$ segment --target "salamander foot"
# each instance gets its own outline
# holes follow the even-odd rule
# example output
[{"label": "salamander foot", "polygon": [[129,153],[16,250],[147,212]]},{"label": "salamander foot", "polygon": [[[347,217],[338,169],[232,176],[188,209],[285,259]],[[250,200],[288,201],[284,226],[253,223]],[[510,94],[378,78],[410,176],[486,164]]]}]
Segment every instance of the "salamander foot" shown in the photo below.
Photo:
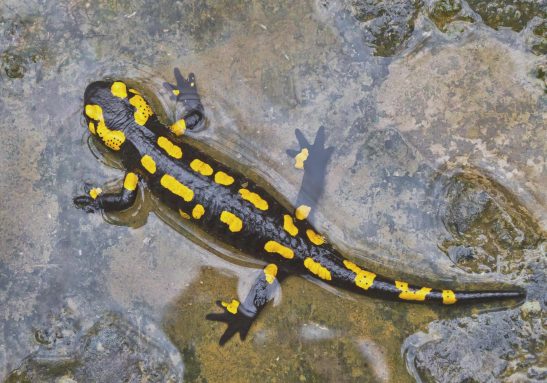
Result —
[{"label": "salamander foot", "polygon": [[216,302],[219,307],[223,308],[224,312],[222,313],[211,313],[206,316],[207,320],[222,322],[227,323],[228,326],[219,341],[219,345],[222,346],[238,332],[242,341],[244,341],[253,322],[254,318],[246,315],[239,311],[239,307],[240,303],[236,299],[229,303],[220,301]]}]

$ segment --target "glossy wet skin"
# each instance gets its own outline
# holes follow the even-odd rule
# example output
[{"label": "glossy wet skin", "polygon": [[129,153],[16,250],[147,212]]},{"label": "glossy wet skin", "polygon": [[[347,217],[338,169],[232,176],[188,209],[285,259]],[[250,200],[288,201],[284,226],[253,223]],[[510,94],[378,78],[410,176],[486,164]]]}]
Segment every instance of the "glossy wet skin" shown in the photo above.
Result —
[{"label": "glossy wet skin", "polygon": [[[85,90],[84,108],[91,133],[99,136],[103,143],[112,150],[119,151],[125,168],[130,172],[126,177],[130,192],[134,192],[137,177],[143,179],[150,190],[181,216],[221,240],[224,244],[270,263],[263,273],[269,285],[274,283],[278,271],[280,281],[288,273],[307,273],[328,283],[358,292],[364,292],[390,299],[401,299],[411,301],[434,301],[451,304],[461,301],[496,298],[510,298],[520,296],[520,292],[489,292],[455,293],[451,290],[435,291],[431,288],[410,286],[407,282],[389,280],[364,269],[343,258],[306,220],[310,207],[304,205],[297,208],[294,215],[266,191],[270,186],[260,187],[241,174],[225,166],[194,147],[189,140],[177,139],[175,124],[170,129],[160,123],[149,105],[137,90],[129,89],[122,81],[93,83]],[[255,316],[270,298],[270,293],[260,299],[260,304],[253,302],[257,292],[265,289],[258,280],[254,297],[239,311]],[[114,197],[110,195],[92,197],[99,207],[117,210],[109,201],[107,208],[102,202]],[[238,313],[239,301],[221,305],[232,315]],[[125,207],[132,196],[126,197],[118,210]]]},{"label": "glossy wet skin", "polygon": [[[113,96],[111,91],[112,83],[98,82],[90,84],[85,93],[85,104],[87,109],[95,105],[105,105],[103,115],[106,126],[112,131],[118,131],[124,135],[124,142],[118,151],[126,168],[137,173],[146,180],[147,186],[169,206],[179,212],[183,218],[189,217],[193,222],[237,249],[272,262],[272,254],[265,250],[267,241],[274,241],[280,245],[279,249],[290,248],[293,254],[280,255],[275,261],[284,269],[286,264],[291,271],[304,271],[303,261],[310,254],[315,254],[319,257],[332,255],[332,248],[326,244],[319,246],[313,244],[306,234],[315,235],[315,231],[306,220],[299,220],[262,188],[256,185],[247,178],[199,151],[186,141],[172,143],[177,138],[167,133],[153,114],[143,126],[136,123],[133,117],[133,108],[128,99]],[[174,190],[178,185],[174,182],[170,184],[173,178],[185,187],[178,195]],[[101,123],[86,114],[88,123]],[[294,230],[287,230],[283,227],[291,222]],[[108,136],[99,138],[108,146]],[[169,151],[161,146],[162,142],[168,143]],[[174,154],[172,146],[179,147]],[[348,276],[348,271],[340,276]],[[196,207],[202,214],[195,212]],[[157,136],[162,133],[167,136]]]}]

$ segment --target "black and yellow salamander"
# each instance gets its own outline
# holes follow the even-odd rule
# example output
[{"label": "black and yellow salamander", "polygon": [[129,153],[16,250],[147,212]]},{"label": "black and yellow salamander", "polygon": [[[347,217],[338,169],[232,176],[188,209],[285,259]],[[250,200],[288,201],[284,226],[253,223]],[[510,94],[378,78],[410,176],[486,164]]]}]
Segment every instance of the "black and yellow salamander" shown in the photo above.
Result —
[{"label": "black and yellow salamander", "polygon": [[126,170],[122,191],[104,194],[100,188],[89,189],[88,194],[74,198],[75,205],[89,212],[100,210],[115,211],[127,209],[134,203],[138,187],[145,186],[166,205],[186,219],[189,224],[196,225],[230,247],[263,260],[266,264],[244,301],[233,300],[219,303],[224,312],[207,315],[206,319],[226,322],[228,327],[220,339],[221,346],[239,331],[241,340],[245,338],[252,323],[262,309],[273,297],[275,290],[288,274],[309,275],[339,288],[389,299],[424,302],[433,302],[449,305],[461,302],[522,297],[523,291],[483,291],[461,292],[448,289],[440,290],[410,285],[406,282],[390,280],[364,268],[347,259],[312,226],[308,217],[322,187],[326,165],[333,148],[324,148],[325,137],[324,130],[320,129],[314,144],[309,144],[299,130],[296,135],[302,150],[292,152],[296,158],[296,166],[305,168],[303,185],[313,185],[306,191],[301,191],[296,209],[290,210],[273,197],[267,182],[256,183],[195,147],[191,138],[182,136],[186,129],[192,129],[203,122],[203,112],[193,74],[187,80],[175,69],[176,85],[165,84],[179,102],[187,103],[191,110],[170,127],[161,123],[149,104],[141,94],[121,81],[100,81],[90,84],[84,92],[84,113],[89,131],[105,146],[118,153]]}]

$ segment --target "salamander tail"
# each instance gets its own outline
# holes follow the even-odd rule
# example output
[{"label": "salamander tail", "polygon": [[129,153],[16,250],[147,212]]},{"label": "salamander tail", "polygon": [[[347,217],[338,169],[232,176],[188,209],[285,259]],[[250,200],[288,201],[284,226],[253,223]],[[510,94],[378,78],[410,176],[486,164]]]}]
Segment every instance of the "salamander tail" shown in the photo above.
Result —
[{"label": "salamander tail", "polygon": [[478,291],[456,291],[448,289],[437,290],[427,287],[422,287],[410,286],[408,283],[400,281],[391,281],[379,277],[368,290],[371,294],[393,299],[397,300],[412,301],[419,301],[443,304],[444,305],[450,305],[458,303],[474,303],[497,300],[514,299],[521,299],[525,297],[526,293],[520,290]]},{"label": "salamander tail", "polygon": [[448,289],[437,290],[427,287],[422,287],[410,286],[408,283],[400,281],[390,281],[379,277],[370,288],[371,293],[398,300],[411,301],[420,301],[450,305],[458,303],[475,303],[495,300],[516,299],[525,298],[526,292],[518,290],[480,291],[456,291]]},{"label": "salamander tail", "polygon": [[352,262],[343,260],[346,272],[340,271],[340,279],[349,282],[352,290],[386,299],[397,300],[438,303],[448,305],[460,303],[510,299],[523,299],[526,295],[525,291],[516,289],[512,290],[470,291],[456,291],[448,289],[438,290],[428,287],[418,287],[402,281],[394,281],[363,269]]},{"label": "salamander tail", "polygon": [[442,290],[444,291],[434,293],[433,295],[440,303],[449,304],[454,300],[459,303],[472,302],[472,303],[476,302],[496,300],[513,299],[520,299],[525,297],[526,293],[523,291],[514,290],[502,291],[464,291],[460,292],[458,291],[451,293],[451,290]]}]

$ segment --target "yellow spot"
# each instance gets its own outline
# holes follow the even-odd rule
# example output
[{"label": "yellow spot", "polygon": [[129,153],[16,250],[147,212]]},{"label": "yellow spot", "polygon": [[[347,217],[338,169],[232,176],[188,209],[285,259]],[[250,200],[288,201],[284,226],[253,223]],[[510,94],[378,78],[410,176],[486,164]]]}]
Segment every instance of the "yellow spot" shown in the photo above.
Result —
[{"label": "yellow spot", "polygon": [[420,301],[424,301],[429,292],[431,292],[432,288],[422,287],[421,289],[412,291],[413,290],[409,290],[408,283],[399,281],[395,281],[396,288],[402,291],[401,292],[398,297],[405,300]]},{"label": "yellow spot", "polygon": [[264,211],[268,209],[268,202],[263,199],[256,193],[250,192],[249,190],[245,189],[241,189],[240,188],[239,193],[244,200],[248,201],[253,204],[256,208]]},{"label": "yellow spot", "polygon": [[221,171],[219,171],[215,174],[214,181],[217,183],[223,185],[228,186],[234,183],[234,178],[225,173]]},{"label": "yellow spot", "polygon": [[178,96],[180,94],[180,90],[176,89],[172,90],[172,93],[176,96]]},{"label": "yellow spot", "polygon": [[115,130],[116,131],[111,131],[107,133],[107,134],[103,139],[105,145],[111,149],[115,150],[119,150],[124,142],[125,140],[125,136],[123,132]]},{"label": "yellow spot", "polygon": [[132,94],[140,95],[140,92],[132,88],[129,88],[129,92],[134,93]]},{"label": "yellow spot", "polygon": [[276,277],[278,270],[277,266],[274,264],[270,264],[266,266],[263,271],[265,276],[266,281],[270,284],[272,284],[274,281]]},{"label": "yellow spot", "polygon": [[311,210],[311,207],[304,205],[300,205],[295,211],[295,217],[299,220],[303,220],[307,218],[308,217]]},{"label": "yellow spot", "polygon": [[156,171],[156,164],[152,157],[148,155],[144,155],[141,159],[141,163],[142,165],[149,173],[154,174]]},{"label": "yellow spot", "polygon": [[182,218],[189,220],[191,219],[190,215],[183,211],[179,209],[179,214],[180,214]]},{"label": "yellow spot", "polygon": [[196,172],[205,176],[209,176],[212,175],[213,171],[212,167],[208,164],[198,159],[194,159],[190,164],[190,167]]},{"label": "yellow spot", "polygon": [[321,245],[325,243],[325,240],[323,236],[310,229],[306,230],[306,232],[309,239],[313,244],[317,245]]},{"label": "yellow spot", "polygon": [[286,214],[285,216],[284,214],[284,230],[290,234],[292,236],[296,236],[298,233],[298,228],[295,226],[291,216]]},{"label": "yellow spot", "polygon": [[180,147],[174,144],[168,139],[165,137],[159,137],[157,141],[159,147],[163,149],[167,154],[174,158],[178,159],[182,158],[182,151]]},{"label": "yellow spot", "polygon": [[443,304],[447,304],[447,305],[456,303],[457,300],[455,294],[452,290],[442,290]]},{"label": "yellow spot", "polygon": [[179,196],[183,198],[186,202],[190,202],[194,196],[194,192],[189,188],[181,183],[170,175],[166,174],[161,177],[160,184],[174,194]]},{"label": "yellow spot", "polygon": [[136,123],[142,126],[146,123],[149,117],[153,115],[153,112],[151,108],[141,95],[136,95],[129,99],[130,104],[134,106],[136,109],[134,113],[134,118]]},{"label": "yellow spot", "polygon": [[121,146],[125,141],[125,136],[123,132],[116,130],[110,130],[106,125],[104,121],[102,109],[99,105],[85,105],[85,112],[88,117],[99,122],[96,127],[91,121],[88,126],[90,131],[94,134],[96,133],[103,141],[106,146],[114,150],[119,150]]},{"label": "yellow spot", "polygon": [[205,213],[205,209],[204,208],[201,204],[197,204],[193,209],[192,212],[192,216],[196,219],[200,219],[203,215]]},{"label": "yellow spot", "polygon": [[100,188],[94,188],[89,191],[90,198],[95,199],[102,193],[102,189]]},{"label": "yellow spot", "polygon": [[284,258],[291,259],[295,256],[293,250],[278,243],[274,241],[269,241],[265,244],[264,248],[267,252],[272,253],[276,253],[284,257]]},{"label": "yellow spot", "polygon": [[347,260],[344,260],[343,262],[346,268],[352,271],[356,274],[354,281],[357,286],[367,291],[373,284],[374,279],[376,278],[376,274],[362,269],[354,263]]},{"label": "yellow spot", "polygon": [[229,230],[232,232],[237,232],[241,231],[243,224],[241,219],[232,213],[225,211],[223,211],[220,216],[220,221],[228,225]]},{"label": "yellow spot", "polygon": [[98,121],[103,120],[103,115],[102,108],[98,105],[86,105],[85,108],[85,112],[88,117],[94,120]]},{"label": "yellow spot", "polygon": [[127,97],[127,90],[126,85],[122,82],[117,81],[112,84],[111,89],[112,94],[115,96],[123,99]]},{"label": "yellow spot", "polygon": [[307,159],[309,155],[309,152],[307,148],[303,148],[300,153],[298,153],[295,157],[295,168],[300,169],[304,169],[304,163]]},{"label": "yellow spot", "polygon": [[222,300],[221,305],[226,308],[228,312],[235,315],[237,313],[240,302],[234,299],[233,299],[231,303],[228,303],[223,301]]},{"label": "yellow spot", "polygon": [[124,188],[130,191],[134,191],[136,189],[138,181],[138,178],[136,174],[131,172],[127,174],[124,181]]},{"label": "yellow spot", "polygon": [[308,257],[304,260],[304,266],[311,272],[316,275],[320,278],[324,280],[330,280],[332,279],[330,271],[319,263],[319,262],[314,261],[312,258]]},{"label": "yellow spot", "polygon": [[110,130],[106,125],[104,120],[102,108],[98,105],[85,105],[85,112],[88,117],[99,122],[96,127],[90,122],[88,127],[93,134],[97,134],[103,141],[106,146],[114,150],[119,150],[121,146],[125,141],[126,137],[122,131],[114,130]]},{"label": "yellow spot", "polygon": [[175,134],[176,136],[180,136],[184,134],[186,129],[186,124],[184,119],[181,119],[172,124],[170,128],[171,132]]}]

